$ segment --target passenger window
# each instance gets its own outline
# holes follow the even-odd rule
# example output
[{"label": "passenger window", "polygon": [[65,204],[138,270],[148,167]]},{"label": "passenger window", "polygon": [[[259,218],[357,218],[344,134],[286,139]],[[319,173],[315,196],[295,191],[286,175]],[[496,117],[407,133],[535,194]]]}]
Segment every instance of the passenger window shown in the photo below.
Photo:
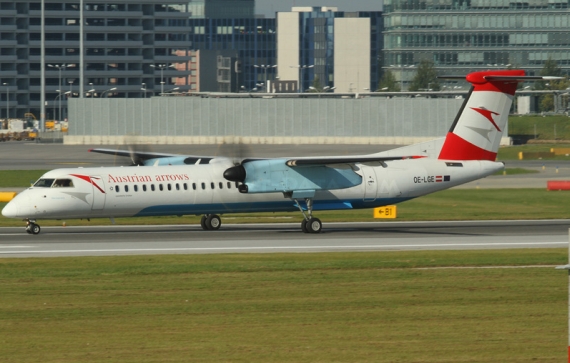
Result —
[{"label": "passenger window", "polygon": [[120,192],[120,187],[118,186],[116,186],[115,189],[116,192]]},{"label": "passenger window", "polygon": [[163,191],[163,185],[161,184],[159,184],[159,190],[162,191]]},{"label": "passenger window", "polygon": [[211,189],[214,189],[215,187],[215,183],[213,182],[211,182]]},{"label": "passenger window", "polygon": [[197,189],[196,183],[192,183],[192,187],[194,191],[195,190]]},{"label": "passenger window", "polygon": [[219,182],[219,189],[223,189],[223,183],[221,182]]},{"label": "passenger window", "polygon": [[146,185],[142,185],[142,189],[145,193],[147,190],[147,189]]},{"label": "passenger window", "polygon": [[205,190],[206,189],[206,185],[203,181],[201,184],[203,190]]},{"label": "passenger window", "polygon": [[184,185],[184,190],[188,190],[188,186],[187,183],[182,184]]},{"label": "passenger window", "polygon": [[126,193],[127,191],[128,193],[129,189],[128,184],[127,186],[126,184],[124,188]]},{"label": "passenger window", "polygon": [[137,192],[138,192],[138,185],[134,185],[134,191]]},{"label": "passenger window", "polygon": [[178,183],[176,183],[176,190],[180,190],[180,187]]},{"label": "passenger window", "polygon": [[230,189],[231,189],[231,182],[227,182],[227,188]]},{"label": "passenger window", "polygon": [[167,184],[167,188],[169,192],[170,191],[172,190],[171,185],[172,184]]},{"label": "passenger window", "polygon": [[151,191],[155,191],[155,188],[154,184],[151,184]]}]

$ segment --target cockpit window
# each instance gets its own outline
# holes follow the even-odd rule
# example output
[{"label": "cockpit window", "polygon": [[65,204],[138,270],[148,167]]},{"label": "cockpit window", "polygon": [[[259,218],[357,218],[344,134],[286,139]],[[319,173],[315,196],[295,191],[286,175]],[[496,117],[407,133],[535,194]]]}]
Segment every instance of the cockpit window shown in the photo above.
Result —
[{"label": "cockpit window", "polygon": [[56,179],[52,186],[54,188],[69,187],[73,187],[73,183],[71,179]]},{"label": "cockpit window", "polygon": [[55,179],[39,179],[34,185],[34,187],[42,187],[47,188],[51,187]]}]

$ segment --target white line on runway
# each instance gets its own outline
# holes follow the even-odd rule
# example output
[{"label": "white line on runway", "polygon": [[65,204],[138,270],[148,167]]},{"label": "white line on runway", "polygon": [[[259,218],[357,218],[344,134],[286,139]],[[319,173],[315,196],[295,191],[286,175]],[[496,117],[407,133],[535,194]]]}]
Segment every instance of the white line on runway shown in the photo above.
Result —
[{"label": "white line on runway", "polygon": [[12,245],[9,245],[5,246],[0,246],[0,248],[31,248],[35,246],[24,246]]},{"label": "white line on runway", "polygon": [[[345,249],[392,249],[415,248],[463,247],[487,247],[494,246],[498,247],[517,246],[558,245],[568,246],[568,241],[562,242],[532,242],[510,243],[475,243],[453,244],[417,244],[377,245],[330,246],[322,246],[317,245],[311,246],[281,246],[241,247],[211,247],[173,248],[125,249],[109,249],[87,250],[57,250],[35,251],[25,251],[26,254],[76,253],[96,253],[131,252],[190,252],[219,251],[244,251],[265,250],[269,251],[286,250],[311,250],[334,249],[342,250]],[[15,254],[22,253],[22,251],[2,251],[0,254]]]}]

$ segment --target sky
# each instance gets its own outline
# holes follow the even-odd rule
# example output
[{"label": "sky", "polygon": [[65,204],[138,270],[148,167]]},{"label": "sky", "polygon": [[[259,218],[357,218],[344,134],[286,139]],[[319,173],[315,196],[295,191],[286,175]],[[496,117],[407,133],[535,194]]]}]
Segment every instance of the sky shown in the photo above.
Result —
[{"label": "sky", "polygon": [[262,14],[269,18],[275,18],[275,12],[291,11],[292,6],[326,6],[337,7],[339,11],[381,11],[382,0],[353,0],[349,1],[345,0],[256,0],[256,14]]}]

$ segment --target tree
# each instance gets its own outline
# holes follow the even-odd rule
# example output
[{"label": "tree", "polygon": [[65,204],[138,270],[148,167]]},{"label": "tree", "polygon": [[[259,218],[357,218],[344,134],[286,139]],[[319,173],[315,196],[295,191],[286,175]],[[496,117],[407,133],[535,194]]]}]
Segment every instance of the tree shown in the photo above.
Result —
[{"label": "tree", "polygon": [[309,92],[323,92],[323,87],[321,84],[320,79],[318,75],[316,75],[313,80],[312,85],[310,88]]},{"label": "tree", "polygon": [[401,91],[400,84],[396,81],[395,77],[391,71],[390,70],[386,70],[383,75],[382,79],[380,81],[379,86],[377,92],[397,92]]},{"label": "tree", "polygon": [[433,62],[427,60],[423,60],[419,63],[416,74],[413,79],[409,87],[409,91],[413,91],[430,90],[439,91],[441,87],[437,78],[437,72],[434,66]]},{"label": "tree", "polygon": [[[539,96],[539,110],[542,112],[547,112],[556,111],[554,94],[556,90],[565,90],[569,85],[568,79],[566,77],[565,79],[557,80],[541,81],[535,82],[534,89],[537,90],[553,90],[552,94],[547,94]],[[550,57],[545,61],[543,69],[539,73],[540,76],[554,76],[558,77],[562,76],[562,71],[555,60]]]}]

